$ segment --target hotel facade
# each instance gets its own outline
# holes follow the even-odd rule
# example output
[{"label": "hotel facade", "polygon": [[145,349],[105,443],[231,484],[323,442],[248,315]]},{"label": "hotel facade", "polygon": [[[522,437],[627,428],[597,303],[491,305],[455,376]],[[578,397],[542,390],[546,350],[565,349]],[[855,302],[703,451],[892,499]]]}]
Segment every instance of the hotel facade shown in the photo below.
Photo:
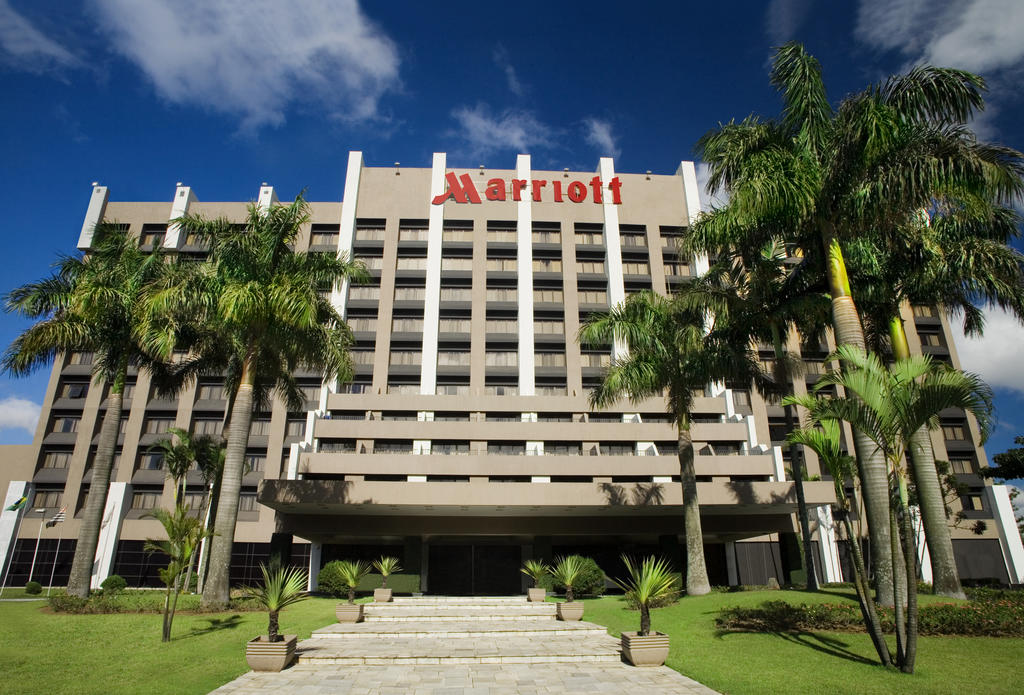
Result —
[{"label": "hotel facade", "polygon": [[[292,413],[279,401],[253,417],[235,541],[232,582],[250,581],[273,551],[315,571],[330,559],[399,556],[409,589],[435,593],[519,593],[525,580],[517,571],[523,560],[580,552],[614,575],[621,552],[665,554],[682,570],[682,515],[676,433],[660,398],[595,411],[586,398],[616,350],[581,347],[575,338],[582,321],[642,289],[665,293],[707,268],[707,259],[681,256],[677,246],[701,208],[693,163],[683,161],[674,175],[620,173],[603,157],[595,173],[532,170],[529,155],[518,155],[513,169],[450,169],[440,152],[428,168],[369,167],[352,151],[341,202],[310,202],[311,219],[296,244],[301,251],[346,254],[367,264],[371,282],[332,290],[331,300],[354,331],[354,380],[340,385],[311,370],[297,374],[308,408]],[[741,384],[709,384],[693,409],[695,461],[708,569],[713,584],[786,583],[801,563],[783,409]],[[63,354],[54,363],[33,445],[0,448],[0,487],[5,509],[27,495],[28,505],[0,516],[0,550],[8,585],[23,585],[28,578],[66,583],[106,401],[106,387],[91,380],[92,354]],[[171,486],[153,445],[175,427],[213,436],[222,432],[226,401],[222,377],[204,376],[171,400],[155,396],[146,373],[132,373],[125,393],[118,450],[93,575],[94,586],[114,572],[133,585],[155,585],[158,560],[143,552],[144,541],[163,533],[146,512],[171,505]],[[967,491],[952,504],[963,507],[965,522],[952,532],[962,579],[1024,582],[1024,555],[1006,489],[976,475],[987,462],[975,422],[959,411],[949,411],[932,437],[937,459],[947,459]],[[97,221],[125,224],[143,246],[201,258],[207,251],[169,222],[187,212],[243,222],[246,202],[201,202],[190,188],[179,184],[171,202],[117,202],[103,186],[94,186],[77,247],[87,253]],[[806,491],[814,538],[815,571],[823,582],[851,577],[832,516],[833,486],[809,452]],[[911,348],[959,366],[946,316],[935,307],[907,306],[904,315]],[[803,393],[822,371],[831,345],[794,342],[807,367],[793,387]],[[190,473],[186,501],[197,510],[205,503],[202,480]],[[273,186],[262,185],[255,201],[264,208],[278,201]],[[48,528],[44,523],[66,505],[67,520]],[[965,527],[979,521],[986,527],[980,535]]]}]

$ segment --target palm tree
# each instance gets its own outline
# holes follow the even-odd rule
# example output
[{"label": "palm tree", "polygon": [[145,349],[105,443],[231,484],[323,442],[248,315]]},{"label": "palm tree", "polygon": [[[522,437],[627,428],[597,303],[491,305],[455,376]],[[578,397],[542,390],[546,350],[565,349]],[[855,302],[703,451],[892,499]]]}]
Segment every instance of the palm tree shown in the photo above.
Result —
[{"label": "palm tree", "polygon": [[668,298],[648,291],[629,296],[625,302],[606,313],[592,316],[581,328],[578,335],[580,343],[594,345],[622,344],[629,350],[627,355],[618,355],[604,375],[602,382],[589,395],[593,407],[606,407],[625,397],[637,402],[651,396],[666,396],[667,411],[672,415],[678,434],[678,452],[682,489],[687,557],[686,591],[691,595],[702,595],[711,592],[705,562],[689,415],[695,398],[711,382],[730,380],[743,382],[762,381],[758,364],[748,344],[737,340],[725,330],[729,323],[723,320],[718,325],[708,311],[691,306],[678,295]]},{"label": "palm tree", "polygon": [[860,546],[861,534],[854,530],[850,514],[852,505],[846,491],[845,481],[851,479],[857,481],[855,461],[842,450],[840,425],[837,419],[825,419],[790,432],[787,436],[790,443],[803,445],[815,452],[820,462],[829,472],[833,480],[838,504],[837,516],[843,523],[849,544],[854,570],[854,584],[864,622],[882,665],[887,667],[893,662],[871,594],[869,579]]},{"label": "palm tree", "polygon": [[[708,308],[719,318],[730,318],[729,324],[736,332],[735,339],[742,344],[751,342],[772,347],[774,357],[769,391],[776,396],[792,395],[792,376],[801,374],[799,360],[790,354],[787,346],[795,328],[808,341],[818,341],[828,319],[828,297],[809,282],[808,273],[795,272],[787,263],[785,247],[778,240],[771,240],[766,245],[751,249],[736,246],[726,249],[716,249],[717,260],[705,274],[693,281],[680,300],[692,303],[695,309]],[[802,451],[795,443],[791,448],[792,471],[797,497],[799,522],[808,590],[816,591],[818,587],[813,561],[812,545],[803,483],[805,472]],[[791,432],[796,425],[792,406],[785,406],[786,429]]]},{"label": "palm tree", "polygon": [[306,592],[308,577],[306,570],[294,567],[289,568],[276,566],[272,563],[270,568],[261,563],[260,568],[263,579],[263,585],[245,588],[246,597],[253,599],[268,611],[268,642],[277,642],[285,639],[279,635],[279,613],[285,608],[309,598]]},{"label": "palm tree", "polygon": [[[973,414],[986,437],[991,425],[992,392],[978,377],[958,371],[925,355],[896,360],[888,369],[876,355],[848,346],[841,346],[835,355],[848,366],[845,371],[825,375],[818,381],[817,390],[833,385],[842,386],[848,395],[844,397],[824,398],[810,396],[792,397],[785,400],[806,408],[814,421],[843,419],[869,436],[886,461],[892,482],[890,493],[892,510],[903,536],[903,559],[906,567],[907,603],[905,614],[901,601],[896,603],[897,650],[896,663],[904,672],[913,673],[916,654],[917,633],[916,566],[915,538],[908,503],[908,474],[903,458],[914,446],[914,436],[922,428],[934,429],[938,428],[938,413],[947,408],[961,408]],[[900,560],[899,543],[894,536],[890,545],[893,564]]]},{"label": "palm tree", "polygon": [[176,504],[173,512],[158,508],[147,515],[162,523],[168,540],[146,540],[145,547],[148,553],[159,552],[168,556],[168,566],[159,570],[161,580],[165,583],[166,589],[163,619],[162,642],[170,641],[171,629],[178,599],[183,588],[182,577],[191,566],[192,557],[206,534],[199,519],[190,515],[188,507],[182,504]]},{"label": "palm tree", "polygon": [[[964,334],[982,334],[984,317],[978,304],[1002,307],[1024,321],[1024,257],[1007,243],[1018,236],[1020,217],[1014,210],[977,199],[943,206],[930,215],[923,211],[900,230],[898,239],[880,237],[862,239],[853,260],[855,286],[859,295],[868,299],[861,304],[869,342],[881,347],[886,333],[895,359],[907,359],[911,354],[899,309],[902,303],[938,305],[953,313],[964,315]],[[953,553],[944,500],[928,431],[922,430],[915,435],[915,446],[910,448],[913,478],[932,564],[935,594],[964,599]]]},{"label": "palm tree", "polygon": [[168,431],[173,437],[162,439],[150,447],[149,451],[158,451],[162,453],[163,464],[168,476],[173,481],[173,502],[175,507],[185,494],[187,472],[196,464],[200,455],[196,444],[188,431],[178,428],[169,428]]},{"label": "palm tree", "polygon": [[202,370],[225,370],[230,410],[222,486],[219,496],[202,603],[205,609],[226,606],[229,596],[229,571],[248,436],[254,410],[268,404],[271,390],[281,397],[291,410],[303,410],[305,401],[292,374],[299,367],[321,370],[326,378],[349,378],[351,334],[343,319],[321,293],[354,277],[362,277],[361,266],[338,255],[296,253],[292,248],[301,228],[310,220],[309,205],[299,196],[290,205],[274,205],[265,210],[252,203],[244,227],[223,219],[209,220],[190,214],[175,221],[186,231],[210,241],[210,263],[186,283],[166,286],[151,302],[149,320],[156,336],[151,344],[156,353],[167,355],[181,342],[189,343],[195,358],[182,367],[190,375]]},{"label": "palm tree", "polygon": [[[710,166],[709,189],[723,188],[731,195],[727,205],[700,220],[693,231],[695,246],[725,245],[735,240],[778,236],[802,250],[803,255],[817,257],[825,269],[837,345],[867,346],[846,269],[842,246],[870,231],[897,229],[948,192],[981,192],[1000,203],[1010,203],[1024,188],[1024,158],[1013,149],[977,142],[965,124],[983,105],[984,80],[964,71],[923,65],[844,99],[837,109],[827,99],[819,63],[796,42],[777,49],[770,78],[781,93],[785,107],[779,120],[766,120],[753,116],[721,126],[700,138],[697,152]],[[854,441],[863,489],[880,601],[893,604],[892,567],[887,564],[888,514],[885,464],[865,434],[855,431]]]},{"label": "palm tree", "polygon": [[55,264],[56,270],[49,278],[17,288],[5,296],[7,310],[38,321],[12,342],[3,357],[3,370],[15,376],[26,375],[47,364],[60,353],[72,351],[90,351],[94,354],[93,375],[96,385],[108,385],[108,395],[92,470],[92,477],[68,584],[68,593],[80,597],[88,596],[102,517],[105,506],[118,437],[125,383],[129,367],[149,370],[159,388],[171,392],[174,386],[165,368],[144,349],[139,310],[152,283],[173,274],[177,266],[166,263],[159,249],[153,253],[141,252],[137,241],[120,224],[102,223],[95,227],[92,250],[82,257],[63,257]]}]

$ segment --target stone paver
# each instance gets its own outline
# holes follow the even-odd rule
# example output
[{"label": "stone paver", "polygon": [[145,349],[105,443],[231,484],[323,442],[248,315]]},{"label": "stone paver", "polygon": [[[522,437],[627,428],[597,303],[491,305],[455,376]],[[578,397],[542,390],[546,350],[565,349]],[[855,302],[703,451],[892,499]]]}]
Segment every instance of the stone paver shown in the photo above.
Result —
[{"label": "stone paver", "polygon": [[213,692],[219,695],[265,695],[269,693],[285,693],[303,695],[391,695],[549,695],[592,695],[596,693],[614,693],[621,695],[628,692],[655,693],[662,695],[718,695],[714,691],[666,667],[652,668],[636,668],[623,663],[595,664],[576,663],[572,664],[459,665],[347,666],[298,664],[280,673],[248,673]]},{"label": "stone paver", "polygon": [[463,597],[400,598],[391,604],[367,604],[364,610],[367,622],[356,624],[331,623],[297,645],[298,663],[280,673],[248,673],[213,692],[224,695],[256,695],[277,692],[302,695],[410,695],[590,695],[634,691],[672,695],[715,695],[712,690],[666,667],[637,668],[622,662],[619,640],[609,636],[603,627],[586,622],[560,622],[555,619],[554,604],[529,604],[521,597]]}]

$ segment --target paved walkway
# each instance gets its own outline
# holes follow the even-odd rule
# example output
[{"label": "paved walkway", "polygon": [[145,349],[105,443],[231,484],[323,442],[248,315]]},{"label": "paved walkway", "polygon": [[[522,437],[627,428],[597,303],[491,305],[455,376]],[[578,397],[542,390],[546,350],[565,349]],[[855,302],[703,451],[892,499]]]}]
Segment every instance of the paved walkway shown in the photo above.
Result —
[{"label": "paved walkway", "polygon": [[639,668],[623,663],[618,640],[608,635],[604,627],[586,622],[557,622],[554,603],[529,604],[521,597],[460,598],[456,597],[398,598],[390,604],[365,604],[365,622],[357,624],[334,623],[313,632],[312,637],[297,644],[297,663],[280,673],[248,673],[213,692],[223,695],[264,694],[274,692],[304,695],[346,694],[351,695],[474,695],[622,693],[628,690],[669,695],[716,695],[714,691],[666,667]]}]

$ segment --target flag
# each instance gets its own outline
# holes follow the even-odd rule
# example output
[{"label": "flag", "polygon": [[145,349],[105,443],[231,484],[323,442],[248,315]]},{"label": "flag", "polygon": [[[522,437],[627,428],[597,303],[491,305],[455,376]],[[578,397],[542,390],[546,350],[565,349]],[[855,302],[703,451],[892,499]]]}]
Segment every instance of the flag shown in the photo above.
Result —
[{"label": "flag", "polygon": [[20,509],[25,506],[27,502],[27,496],[23,496],[13,504],[6,508],[6,511],[16,511]]},{"label": "flag", "polygon": [[61,508],[59,512],[46,522],[45,526],[48,528],[52,527],[59,523],[63,522],[65,519],[66,506]]}]

